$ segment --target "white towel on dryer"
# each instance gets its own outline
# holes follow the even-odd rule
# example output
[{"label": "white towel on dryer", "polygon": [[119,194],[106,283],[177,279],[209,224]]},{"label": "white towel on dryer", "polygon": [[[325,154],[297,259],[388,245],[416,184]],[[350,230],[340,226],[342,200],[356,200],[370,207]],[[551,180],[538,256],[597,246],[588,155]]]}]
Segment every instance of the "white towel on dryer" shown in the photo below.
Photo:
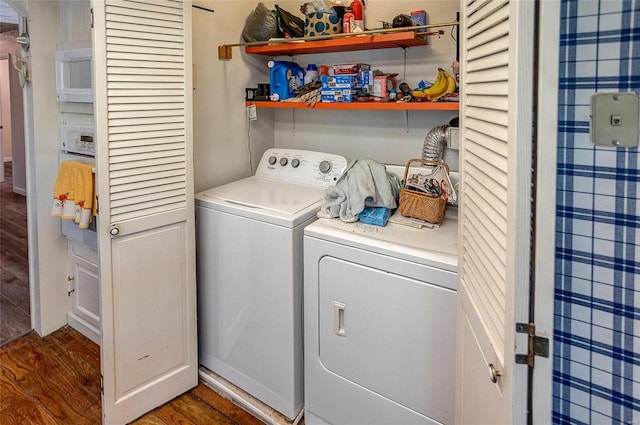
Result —
[{"label": "white towel on dryer", "polygon": [[353,222],[358,221],[358,215],[367,207],[385,207],[391,209],[397,208],[397,202],[400,190],[400,179],[395,173],[387,172],[384,165],[372,159],[361,159],[351,161],[337,181],[335,185],[330,186],[326,189],[321,208],[317,215],[322,218],[339,218],[346,222]]}]

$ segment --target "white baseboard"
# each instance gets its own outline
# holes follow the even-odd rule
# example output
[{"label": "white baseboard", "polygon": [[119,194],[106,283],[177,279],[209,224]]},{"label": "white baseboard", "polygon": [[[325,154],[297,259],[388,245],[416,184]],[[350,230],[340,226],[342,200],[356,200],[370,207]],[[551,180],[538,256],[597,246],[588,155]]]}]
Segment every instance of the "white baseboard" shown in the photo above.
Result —
[{"label": "white baseboard", "polygon": [[78,331],[85,336],[95,343],[99,345],[101,344],[100,330],[72,312],[68,312],[68,324],[73,328]]},{"label": "white baseboard", "polygon": [[240,388],[205,367],[201,366],[199,370],[199,374],[200,380],[219,394],[240,406],[248,412],[268,425],[297,425],[301,423],[304,412],[304,408],[293,421],[289,421],[285,416],[263,403]]}]

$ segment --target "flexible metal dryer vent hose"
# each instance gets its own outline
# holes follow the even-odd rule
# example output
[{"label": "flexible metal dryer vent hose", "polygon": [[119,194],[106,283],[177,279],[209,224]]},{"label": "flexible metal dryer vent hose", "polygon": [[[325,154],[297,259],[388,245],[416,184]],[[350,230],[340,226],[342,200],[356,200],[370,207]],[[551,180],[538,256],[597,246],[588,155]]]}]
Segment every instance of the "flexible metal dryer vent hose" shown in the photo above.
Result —
[{"label": "flexible metal dryer vent hose", "polygon": [[428,132],[423,143],[422,158],[424,159],[436,161],[442,161],[446,144],[446,138],[445,140],[446,131],[449,125],[441,125],[435,127]]}]

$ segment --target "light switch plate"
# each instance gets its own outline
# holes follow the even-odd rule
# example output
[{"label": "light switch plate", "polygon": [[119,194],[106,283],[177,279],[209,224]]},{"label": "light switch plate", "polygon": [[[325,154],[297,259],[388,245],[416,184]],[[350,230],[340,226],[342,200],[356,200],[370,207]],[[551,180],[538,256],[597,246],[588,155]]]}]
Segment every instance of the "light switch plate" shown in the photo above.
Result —
[{"label": "light switch plate", "polygon": [[594,94],[591,98],[591,118],[590,127],[591,140],[594,145],[614,147],[634,147],[638,145],[639,137],[640,107],[640,97],[634,93],[626,92],[619,93],[600,93]]}]

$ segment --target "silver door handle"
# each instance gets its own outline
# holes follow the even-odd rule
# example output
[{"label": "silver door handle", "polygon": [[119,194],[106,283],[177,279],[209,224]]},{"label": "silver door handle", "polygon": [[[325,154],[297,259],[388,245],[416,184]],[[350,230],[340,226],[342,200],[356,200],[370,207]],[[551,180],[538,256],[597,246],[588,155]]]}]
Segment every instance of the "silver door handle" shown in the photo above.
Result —
[{"label": "silver door handle", "polygon": [[333,303],[334,327],[334,333],[341,337],[346,337],[345,320],[345,314],[346,304],[339,301],[334,300]]}]

